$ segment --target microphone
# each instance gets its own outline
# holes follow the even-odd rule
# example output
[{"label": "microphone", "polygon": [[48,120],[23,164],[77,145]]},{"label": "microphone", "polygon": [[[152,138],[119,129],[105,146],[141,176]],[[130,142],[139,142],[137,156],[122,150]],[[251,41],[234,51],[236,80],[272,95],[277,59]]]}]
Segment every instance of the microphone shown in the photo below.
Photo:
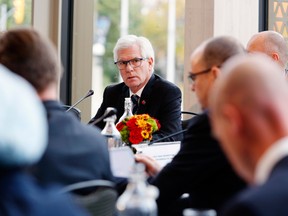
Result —
[{"label": "microphone", "polygon": [[174,136],[182,133],[184,133],[189,129],[185,129],[181,130],[177,132],[171,134],[158,139],[153,141],[147,144],[150,145],[151,145],[155,143],[163,140]]},{"label": "microphone", "polygon": [[70,108],[65,111],[68,112],[78,104],[82,101],[88,97],[92,96],[94,93],[94,91],[93,90],[89,90],[85,96],[80,99],[74,104],[71,106],[70,107]]},{"label": "microphone", "polygon": [[96,119],[93,121],[90,120],[88,124],[93,125],[94,125],[98,123],[104,119],[113,115],[117,114],[117,109],[112,107],[111,107],[109,111],[104,113],[104,115],[103,115],[97,119]]}]

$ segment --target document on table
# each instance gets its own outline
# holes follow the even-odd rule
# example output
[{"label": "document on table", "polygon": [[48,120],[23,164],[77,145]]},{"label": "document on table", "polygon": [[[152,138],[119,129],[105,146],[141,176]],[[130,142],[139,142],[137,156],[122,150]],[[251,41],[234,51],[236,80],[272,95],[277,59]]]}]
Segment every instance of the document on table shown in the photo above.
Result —
[{"label": "document on table", "polygon": [[113,148],[109,149],[110,157],[110,163],[112,172],[114,176],[119,177],[129,177],[131,173],[131,171],[135,163],[135,160],[134,155],[130,147],[124,146],[126,147]]},{"label": "document on table", "polygon": [[137,151],[137,154],[144,154],[154,158],[162,167],[169,163],[178,152],[180,149],[180,141],[175,141],[177,142],[163,142],[155,143],[151,145],[143,144],[137,145],[133,145],[133,147],[135,147]]},{"label": "document on table", "polygon": [[[144,154],[154,158],[162,167],[169,163],[178,152],[180,149],[180,141],[176,142],[161,142],[150,145],[145,144],[133,145],[133,147],[137,150],[137,154]],[[134,155],[132,151],[129,147],[125,146],[126,147],[112,148],[109,150],[110,154],[110,163],[112,172],[114,176],[119,177],[129,177],[132,169],[135,163]]]}]

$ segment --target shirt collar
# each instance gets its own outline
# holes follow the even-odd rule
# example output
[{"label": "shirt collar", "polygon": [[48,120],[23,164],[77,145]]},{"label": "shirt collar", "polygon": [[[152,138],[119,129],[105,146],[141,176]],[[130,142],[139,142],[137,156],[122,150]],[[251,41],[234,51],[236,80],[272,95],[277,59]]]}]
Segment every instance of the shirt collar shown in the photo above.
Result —
[{"label": "shirt collar", "polygon": [[145,86],[142,87],[142,88],[135,93],[134,93],[129,89],[130,98],[133,94],[134,94],[138,95],[140,99],[142,93]]},{"label": "shirt collar", "polygon": [[268,178],[270,175],[273,168],[276,164],[279,161],[283,158],[288,155],[288,136],[282,138],[274,143],[261,157],[257,164],[254,178],[255,182],[255,183],[259,185],[265,183]]}]

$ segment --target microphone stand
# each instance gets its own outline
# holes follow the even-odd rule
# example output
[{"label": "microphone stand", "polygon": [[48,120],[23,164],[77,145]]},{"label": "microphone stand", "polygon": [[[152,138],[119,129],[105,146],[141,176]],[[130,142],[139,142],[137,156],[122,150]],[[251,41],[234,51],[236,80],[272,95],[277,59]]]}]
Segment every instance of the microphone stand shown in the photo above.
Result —
[{"label": "microphone stand", "polygon": [[65,111],[68,112],[78,104],[82,101],[88,97],[92,96],[94,93],[94,91],[93,90],[89,90],[85,96],[80,99],[74,104],[71,106],[70,107],[70,108]]},{"label": "microphone stand", "polygon": [[151,142],[147,144],[150,145],[151,145],[155,143],[163,140],[174,136],[182,133],[184,133],[189,129],[183,129],[185,130],[181,130],[177,132],[171,134],[167,136],[165,136],[156,140],[155,140]]}]

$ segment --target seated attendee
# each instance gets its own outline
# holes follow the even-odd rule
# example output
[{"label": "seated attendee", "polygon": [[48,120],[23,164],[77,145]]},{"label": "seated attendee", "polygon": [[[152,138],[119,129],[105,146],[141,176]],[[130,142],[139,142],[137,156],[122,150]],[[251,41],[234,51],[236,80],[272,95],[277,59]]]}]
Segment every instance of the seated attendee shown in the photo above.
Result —
[{"label": "seated attendee", "polygon": [[82,124],[73,114],[65,112],[62,108],[62,104],[57,100],[58,96],[58,84],[61,74],[61,64],[55,48],[50,41],[42,36],[34,30],[29,28],[22,28],[9,30],[0,36],[0,62],[15,73],[25,78],[36,90],[45,107],[49,130],[48,145],[43,157],[36,165],[33,170],[33,174],[43,183],[56,182],[65,185],[87,180],[98,179],[113,180],[113,178],[110,167],[108,148],[104,139],[99,130],[94,127]]},{"label": "seated attendee", "polygon": [[142,155],[136,155],[137,160],[146,164],[148,171],[153,177],[150,183],[158,187],[160,195],[157,201],[159,211],[159,215],[181,215],[182,211],[181,206],[176,205],[182,195],[187,192],[190,196],[190,203],[187,207],[211,209],[219,210],[224,203],[245,186],[245,184],[236,174],[230,165],[223,152],[217,140],[212,136],[210,127],[209,114],[208,97],[213,88],[214,83],[221,74],[221,65],[228,59],[233,56],[245,53],[244,47],[238,41],[230,37],[222,36],[209,39],[198,46],[191,56],[191,71],[189,75],[192,82],[191,88],[195,93],[203,109],[203,113],[191,119],[180,150],[173,159],[171,163],[167,164],[161,171],[154,161]]},{"label": "seated attendee", "polygon": [[287,62],[288,60],[288,46],[286,41],[283,36],[279,33],[274,31],[268,30],[270,31],[264,31],[257,33],[251,37],[247,44],[247,51],[250,52],[258,52],[263,53],[267,55],[273,59],[274,61],[278,63],[281,68],[285,71]]},{"label": "seated attendee", "polygon": [[223,74],[215,86],[214,90],[211,95],[211,113],[213,130],[215,135],[221,142],[222,147],[236,170],[251,186],[238,195],[225,207],[220,215],[227,216],[269,216],[273,215],[282,216],[286,216],[288,211],[287,201],[288,197],[288,118],[287,114],[288,100],[288,90],[287,83],[283,77],[283,73],[279,66],[265,56],[255,56],[251,56],[239,57],[231,60],[223,68]]},{"label": "seated attendee", "polygon": [[25,173],[25,168],[37,162],[45,150],[47,143],[47,128],[46,113],[33,88],[25,80],[9,71],[0,64],[0,98],[1,102],[0,111],[0,198],[0,215],[7,216],[56,216],[54,215],[69,216],[86,215],[82,210],[75,206],[70,197],[59,193],[60,188],[53,187],[49,186],[45,187],[40,186],[36,183],[35,179]]},{"label": "seated attendee", "polygon": [[[147,114],[159,120],[161,127],[159,131],[153,134],[153,139],[155,140],[179,131],[182,129],[181,122],[181,91],[177,86],[165,80],[159,76],[153,73],[155,60],[154,55],[154,51],[149,40],[143,37],[139,37],[134,35],[127,35],[120,38],[117,42],[113,50],[115,64],[119,71],[123,80],[123,82],[119,84],[111,85],[105,88],[103,95],[103,101],[94,118],[89,122],[91,123],[103,115],[107,107],[113,107],[117,109],[117,122],[124,112],[124,105],[125,97],[129,97],[137,95],[137,99],[134,105],[134,114]],[[174,141],[183,139],[181,134],[162,141]],[[103,129],[105,125],[103,121],[96,124],[99,128]]]}]

